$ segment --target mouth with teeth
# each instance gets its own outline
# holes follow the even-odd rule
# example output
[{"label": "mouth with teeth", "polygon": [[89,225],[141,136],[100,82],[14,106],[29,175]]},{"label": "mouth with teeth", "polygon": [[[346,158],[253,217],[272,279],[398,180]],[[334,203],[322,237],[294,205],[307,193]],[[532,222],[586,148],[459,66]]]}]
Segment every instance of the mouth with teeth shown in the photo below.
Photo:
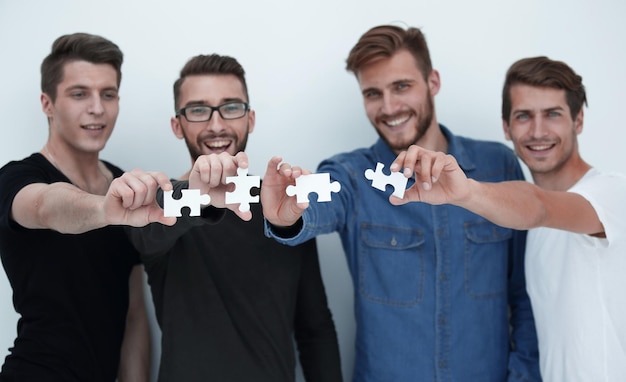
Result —
[{"label": "mouth with teeth", "polygon": [[233,142],[233,140],[229,139],[213,139],[215,140],[211,140],[202,142],[203,146],[211,152],[219,153],[227,151],[231,146]]},{"label": "mouth with teeth", "polygon": [[94,131],[101,130],[105,128],[105,125],[95,124],[91,124],[89,125],[81,125],[82,128],[88,130]]},{"label": "mouth with teeth", "polygon": [[546,152],[553,148],[556,144],[548,144],[545,143],[541,144],[527,144],[526,147],[528,150],[533,152],[538,153]]},{"label": "mouth with teeth", "polygon": [[387,117],[381,118],[380,121],[386,126],[392,129],[394,129],[404,125],[405,124],[411,119],[412,115],[412,114],[408,113],[410,114],[404,114]]}]

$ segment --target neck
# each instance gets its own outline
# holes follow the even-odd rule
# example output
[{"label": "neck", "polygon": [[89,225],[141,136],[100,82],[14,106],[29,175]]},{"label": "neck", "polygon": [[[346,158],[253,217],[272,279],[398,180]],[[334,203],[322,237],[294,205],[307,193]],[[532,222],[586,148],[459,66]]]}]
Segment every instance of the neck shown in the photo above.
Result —
[{"label": "neck", "polygon": [[98,154],[92,154],[77,156],[61,149],[56,149],[47,142],[40,152],[56,168],[62,173],[77,187],[89,193],[102,195],[106,194],[113,177],[112,173],[106,167],[98,158]]},{"label": "neck", "polygon": [[448,142],[446,138],[438,124],[433,117],[433,121],[426,132],[415,144],[429,150],[447,153],[448,151]]},{"label": "neck", "polygon": [[538,186],[544,189],[554,191],[567,191],[573,186],[591,169],[591,165],[587,164],[583,159],[578,156],[570,161],[560,168],[552,170],[548,172],[543,172],[539,173],[531,171],[534,183]]}]

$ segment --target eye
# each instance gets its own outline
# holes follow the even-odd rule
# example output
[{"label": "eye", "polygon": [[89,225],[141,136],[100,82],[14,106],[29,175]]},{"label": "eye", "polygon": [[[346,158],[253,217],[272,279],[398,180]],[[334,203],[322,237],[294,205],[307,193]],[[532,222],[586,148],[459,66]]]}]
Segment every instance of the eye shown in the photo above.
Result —
[{"label": "eye", "polygon": [[102,98],[106,100],[113,100],[117,99],[117,92],[113,91],[103,92]]},{"label": "eye", "polygon": [[408,89],[411,86],[407,83],[403,82],[396,84],[396,90],[400,90],[400,91]]},{"label": "eye", "polygon": [[83,91],[75,91],[70,93],[70,97],[74,98],[75,99],[81,99],[85,97],[86,97],[86,93]]},{"label": "eye", "polygon": [[560,117],[561,115],[561,113],[557,111],[552,110],[554,111],[549,111],[547,114],[548,117]]},{"label": "eye", "polygon": [[528,113],[517,113],[514,118],[517,120],[526,120],[530,117]]},{"label": "eye", "polygon": [[363,93],[364,98],[369,99],[373,99],[379,97],[381,93],[379,91],[375,90],[368,90]]},{"label": "eye", "polygon": [[192,106],[194,107],[190,107],[186,108],[186,113],[192,115],[202,115],[208,113],[210,109],[208,107],[204,106]]},{"label": "eye", "polygon": [[230,104],[225,104],[221,107],[223,112],[228,113],[238,112],[242,110],[244,106],[242,103],[228,103]]}]

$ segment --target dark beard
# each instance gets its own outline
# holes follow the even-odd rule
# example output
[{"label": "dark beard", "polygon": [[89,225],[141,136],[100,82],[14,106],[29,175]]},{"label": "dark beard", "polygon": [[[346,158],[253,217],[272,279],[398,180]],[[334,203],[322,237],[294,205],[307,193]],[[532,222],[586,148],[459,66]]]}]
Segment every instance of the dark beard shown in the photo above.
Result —
[{"label": "dark beard", "polygon": [[[191,143],[188,138],[183,129],[183,134],[185,143],[187,147],[191,157],[192,157],[194,162],[200,155],[205,155],[200,148],[202,144],[202,139],[199,139],[200,142]],[[241,152],[245,150],[247,143],[249,133],[246,132],[242,140],[237,143],[235,154]],[[235,139],[233,142],[237,142]]]},{"label": "dark beard", "polygon": [[434,114],[434,106],[433,97],[429,94],[426,95],[427,102],[423,111],[423,112],[416,122],[415,135],[406,141],[398,142],[394,144],[387,139],[378,129],[375,125],[375,128],[379,136],[392,150],[394,152],[398,153],[404,150],[407,150],[410,145],[415,144],[420,140],[421,140],[428,130],[432,122]]}]

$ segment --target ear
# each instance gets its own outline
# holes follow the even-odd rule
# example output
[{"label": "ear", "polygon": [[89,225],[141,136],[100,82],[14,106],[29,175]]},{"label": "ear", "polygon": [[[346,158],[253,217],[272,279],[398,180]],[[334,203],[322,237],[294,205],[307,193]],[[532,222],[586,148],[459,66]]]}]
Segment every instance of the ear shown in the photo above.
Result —
[{"label": "ear", "polygon": [[508,122],[504,119],[502,119],[502,126],[505,138],[507,141],[511,141],[512,140],[510,134],[510,128]]},{"label": "ear", "polygon": [[40,97],[41,107],[42,105],[42,110],[44,113],[48,118],[52,117],[54,104],[49,95],[45,93],[42,93]]},{"label": "ear", "polygon": [[171,123],[171,127],[173,132],[178,139],[183,139],[184,137],[182,125],[180,123],[180,119],[175,116],[173,117],[172,117],[170,121]]},{"label": "ear", "polygon": [[255,111],[251,109],[248,113],[248,134],[252,133],[254,129],[255,125],[255,120],[256,116],[255,115]]},{"label": "ear", "polygon": [[583,129],[584,119],[584,111],[582,107],[581,108],[574,121],[575,131],[577,135],[581,134]]},{"label": "ear", "polygon": [[435,96],[439,92],[441,84],[440,76],[437,70],[433,69],[429,75],[427,79],[428,84],[431,95],[431,96]]}]

